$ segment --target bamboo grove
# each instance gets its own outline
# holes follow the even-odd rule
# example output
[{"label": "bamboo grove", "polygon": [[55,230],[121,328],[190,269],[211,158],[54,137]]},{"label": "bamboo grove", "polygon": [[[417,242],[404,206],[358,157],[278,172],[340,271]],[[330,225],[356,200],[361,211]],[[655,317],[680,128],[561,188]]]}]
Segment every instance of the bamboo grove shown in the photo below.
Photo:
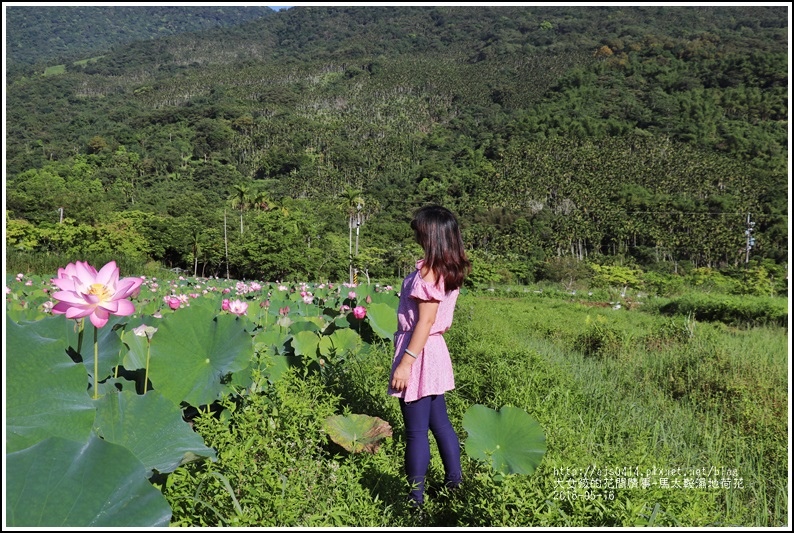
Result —
[{"label": "bamboo grove", "polygon": [[670,270],[689,267],[740,268],[752,259],[784,263],[788,254],[787,209],[787,13],[785,7],[295,7],[240,26],[122,44],[45,76],[37,65],[12,65],[7,82],[6,247],[12,251],[65,253],[118,251],[217,276],[230,267],[235,277],[332,279],[347,278],[354,223],[349,198],[361,199],[356,227],[363,235],[354,260],[373,277],[396,277],[417,255],[405,223],[414,209],[428,202],[444,203],[458,213],[474,259],[504,266],[520,282],[537,277],[539,263],[561,257],[598,261],[629,260],[647,268]]}]

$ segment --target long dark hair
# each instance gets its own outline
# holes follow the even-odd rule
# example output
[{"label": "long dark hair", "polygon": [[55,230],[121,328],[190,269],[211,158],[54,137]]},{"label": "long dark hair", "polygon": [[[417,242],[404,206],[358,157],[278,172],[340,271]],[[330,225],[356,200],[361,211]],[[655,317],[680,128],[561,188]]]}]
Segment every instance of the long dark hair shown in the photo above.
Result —
[{"label": "long dark hair", "polygon": [[425,252],[425,265],[435,273],[437,280],[443,279],[445,291],[451,291],[461,287],[465,278],[471,272],[471,264],[466,255],[457,219],[451,211],[439,205],[429,205],[418,210],[410,224],[416,239]]}]

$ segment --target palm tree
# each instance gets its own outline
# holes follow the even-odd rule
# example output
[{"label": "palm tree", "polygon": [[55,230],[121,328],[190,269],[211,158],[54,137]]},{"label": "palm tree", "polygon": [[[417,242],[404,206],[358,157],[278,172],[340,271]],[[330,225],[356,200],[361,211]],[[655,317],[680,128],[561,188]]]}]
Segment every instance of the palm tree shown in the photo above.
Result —
[{"label": "palm tree", "polygon": [[258,210],[263,210],[268,211],[273,208],[275,204],[266,191],[257,191],[252,198],[252,203],[254,207]]},{"label": "palm tree", "polygon": [[248,186],[244,185],[234,185],[234,191],[229,198],[232,208],[240,208],[240,227],[241,235],[243,232],[243,212],[250,202],[250,190]]},{"label": "palm tree", "polygon": [[348,217],[349,235],[349,265],[350,283],[353,283],[353,271],[352,260],[353,256],[352,243],[352,230],[355,223],[356,231],[356,253],[358,249],[358,234],[361,221],[361,211],[365,204],[362,194],[362,190],[348,186],[346,186],[340,195],[341,202],[340,207]]},{"label": "palm tree", "polygon": [[200,227],[193,226],[191,230],[192,244],[192,248],[194,267],[194,271],[193,276],[197,278],[197,272],[198,258],[201,251],[201,245],[200,241],[202,232]]}]

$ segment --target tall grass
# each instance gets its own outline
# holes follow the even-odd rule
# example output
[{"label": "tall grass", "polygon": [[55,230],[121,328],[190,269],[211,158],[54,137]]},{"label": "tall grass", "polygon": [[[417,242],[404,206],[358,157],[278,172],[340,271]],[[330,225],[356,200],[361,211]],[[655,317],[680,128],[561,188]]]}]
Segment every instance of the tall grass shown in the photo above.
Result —
[{"label": "tall grass", "polygon": [[[460,299],[457,321],[448,341],[457,358],[459,387],[451,404],[462,407],[477,401],[495,408],[508,404],[524,408],[539,419],[547,432],[549,447],[539,477],[549,476],[555,468],[596,466],[683,469],[734,467],[743,481],[743,489],[654,488],[617,491],[631,500],[645,501],[649,509],[660,502],[661,520],[683,525],[781,525],[787,522],[787,333],[783,328],[738,329],[680,318],[673,320],[667,317],[530,298],[494,299],[467,297]],[[617,506],[605,506],[598,519],[630,526]],[[572,502],[567,516],[580,514],[595,502]]]},{"label": "tall grass", "polygon": [[[467,439],[461,418],[475,402],[496,409],[509,404],[525,410],[540,422],[546,434],[547,452],[533,476],[495,476],[488,466],[463,454],[464,485],[452,498],[428,498],[422,518],[410,513],[405,504],[407,489],[403,476],[404,431],[397,401],[385,393],[392,356],[389,344],[378,345],[318,379],[306,380],[294,372],[265,396],[233,410],[226,422],[196,421],[207,442],[221,445],[218,464],[186,466],[169,482],[167,495],[175,510],[174,525],[340,526],[377,527],[456,526],[475,527],[784,526],[788,519],[787,410],[787,329],[770,326],[743,329],[698,321],[692,318],[599,306],[587,299],[578,303],[523,292],[517,297],[461,294],[452,328],[445,336],[455,364],[456,389],[447,394],[450,417],[463,442]],[[383,418],[393,426],[394,434],[374,456],[346,454],[330,445],[318,432],[320,418],[332,412],[364,413]],[[611,477],[605,470],[623,470],[624,485],[597,488],[577,486],[583,474],[606,485]],[[228,479],[245,511],[240,515],[224,488],[207,476],[214,471]],[[428,483],[443,479],[443,465],[433,444]],[[216,511],[212,514],[187,503],[200,494]],[[648,487],[626,485],[627,478],[650,481]],[[313,494],[310,503],[300,494],[305,488]],[[721,486],[697,486],[698,478]],[[720,484],[730,477],[729,488]]]}]

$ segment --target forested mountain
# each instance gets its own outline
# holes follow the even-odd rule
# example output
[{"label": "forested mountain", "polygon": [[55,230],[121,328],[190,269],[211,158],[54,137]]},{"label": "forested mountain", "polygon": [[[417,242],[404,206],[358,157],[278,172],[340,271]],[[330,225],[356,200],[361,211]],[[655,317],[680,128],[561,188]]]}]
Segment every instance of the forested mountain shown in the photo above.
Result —
[{"label": "forested mountain", "polygon": [[113,251],[217,275],[230,266],[233,276],[269,279],[345,280],[350,252],[359,268],[373,276],[398,276],[418,257],[407,224],[413,210],[427,202],[440,202],[458,212],[479,280],[526,281],[550,274],[550,265],[562,259],[626,262],[666,272],[701,266],[738,268],[748,260],[785,262],[788,248],[788,19],[786,6],[590,7],[543,6],[347,7],[295,7],[245,24],[142,41],[109,49],[94,61],[68,62],[63,70],[26,70],[7,77],[7,245],[10,249],[74,253]]},{"label": "forested mountain", "polygon": [[73,61],[104,53],[112,47],[138,41],[219,27],[232,26],[270,15],[274,11],[266,6],[123,6],[68,6],[6,5],[5,15],[8,31],[5,45],[7,64],[12,68],[69,58]]}]

